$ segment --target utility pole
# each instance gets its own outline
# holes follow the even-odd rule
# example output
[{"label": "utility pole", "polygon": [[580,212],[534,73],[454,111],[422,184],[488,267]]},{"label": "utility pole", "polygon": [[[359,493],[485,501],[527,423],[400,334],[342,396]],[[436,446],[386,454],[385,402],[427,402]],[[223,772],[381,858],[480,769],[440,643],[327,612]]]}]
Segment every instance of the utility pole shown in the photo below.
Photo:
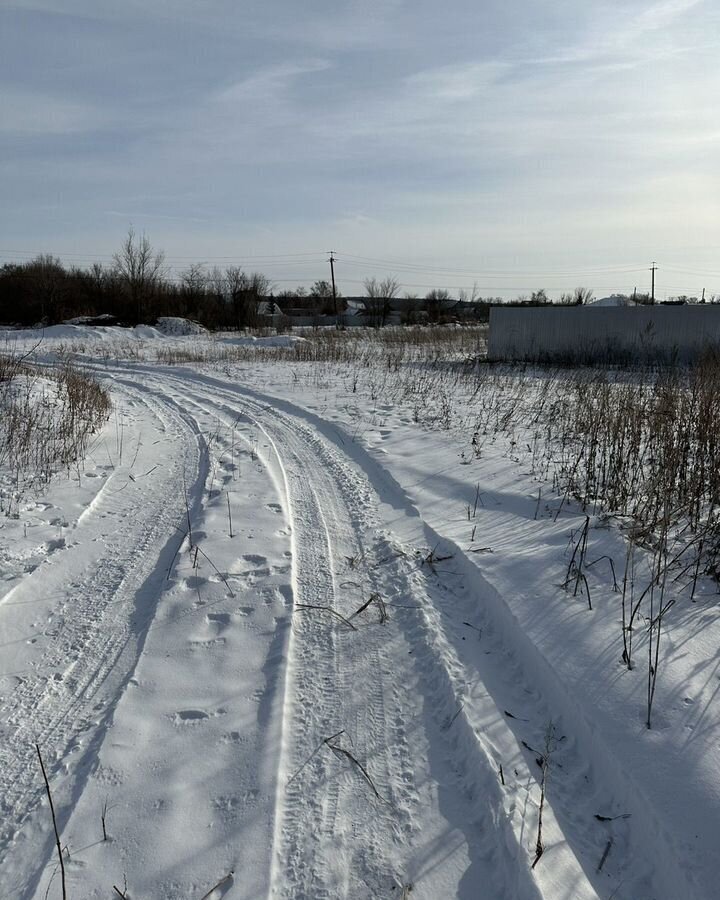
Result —
[{"label": "utility pole", "polygon": [[331,250],[329,260],[331,271],[332,293],[333,295],[334,311],[336,319],[336,327],[339,327],[338,311],[335,280],[334,269],[334,263],[335,259],[334,255],[334,251]]},{"label": "utility pole", "polygon": [[655,273],[658,268],[654,260],[651,267],[652,278],[651,283],[651,304],[655,304]]}]

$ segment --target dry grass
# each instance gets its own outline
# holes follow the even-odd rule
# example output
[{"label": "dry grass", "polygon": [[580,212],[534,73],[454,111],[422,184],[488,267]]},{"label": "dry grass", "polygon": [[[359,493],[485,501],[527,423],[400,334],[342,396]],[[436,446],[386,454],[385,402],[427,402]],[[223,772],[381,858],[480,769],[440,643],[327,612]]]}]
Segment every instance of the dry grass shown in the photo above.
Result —
[{"label": "dry grass", "polygon": [[382,329],[354,328],[343,330],[328,328],[313,330],[307,328],[296,334],[306,339],[284,346],[276,346],[261,341],[235,344],[230,342],[230,336],[219,333],[211,340],[206,339],[156,349],[156,360],[167,364],[229,362],[292,362],[352,365],[361,369],[378,364],[391,371],[399,371],[402,366],[409,363],[446,362],[450,359],[474,357],[486,354],[487,326],[452,327],[448,326],[416,327],[387,327]]},{"label": "dry grass", "polygon": [[42,489],[54,472],[64,469],[69,472],[83,457],[93,433],[107,417],[110,407],[109,397],[96,381],[67,361],[53,369],[39,369],[13,354],[0,355],[0,468],[3,478],[0,488],[0,510],[7,515],[16,515],[19,502],[27,492]]},{"label": "dry grass", "polygon": [[708,356],[692,368],[669,367],[661,370],[563,369],[485,364],[486,327],[454,327],[440,326],[305,331],[308,341],[285,347],[228,344],[221,340],[159,350],[156,358],[164,363],[293,363],[292,380],[322,386],[340,383],[348,395],[356,394],[374,402],[408,404],[415,422],[424,427],[461,432],[472,436],[466,461],[482,458],[485,447],[503,439],[509,456],[523,459],[529,454],[534,474],[551,483],[564,502],[574,498],[586,511],[616,514],[631,523],[636,543],[652,547],[659,525],[670,508],[672,539],[684,528],[686,565],[692,567],[698,553],[702,555],[701,571],[720,576],[720,360]]},{"label": "dry grass", "polygon": [[669,550],[691,570],[699,553],[702,557],[701,569],[716,577],[720,574],[720,361],[712,356],[689,369],[672,368],[657,372],[645,372],[622,378],[609,372],[575,373],[557,381],[537,436],[535,457],[540,467],[550,471],[556,482],[587,510],[610,512],[630,522],[634,542],[651,549],[657,546],[661,528],[669,533]]},{"label": "dry grass", "polygon": [[683,557],[690,568],[701,554],[700,571],[720,575],[720,361],[709,356],[691,369],[671,368],[628,372],[601,368],[583,370],[485,364],[486,326],[400,327],[302,330],[306,341],[279,347],[262,343],[232,344],[222,334],[163,347],[134,346],[131,356],[169,364],[188,363],[214,365],[292,363],[292,380],[317,386],[340,385],[349,398],[355,394],[376,403],[404,403],[419,426],[470,434],[466,462],[481,458],[487,446],[503,439],[511,459],[529,456],[534,474],[551,483],[563,500],[576,499],[585,510],[619,515],[631,522],[636,543],[651,546],[667,507],[675,527],[669,528],[672,540],[683,527],[688,553]]}]

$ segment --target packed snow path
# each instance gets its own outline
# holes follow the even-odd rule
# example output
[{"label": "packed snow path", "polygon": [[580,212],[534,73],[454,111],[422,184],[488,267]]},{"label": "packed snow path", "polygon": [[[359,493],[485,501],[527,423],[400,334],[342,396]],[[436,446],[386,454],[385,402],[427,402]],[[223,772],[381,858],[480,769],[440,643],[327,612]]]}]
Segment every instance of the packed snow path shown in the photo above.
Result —
[{"label": "packed snow path", "polygon": [[[0,896],[37,899],[58,888],[53,842],[34,755],[37,741],[51,764],[72,897],[105,897],[126,879],[130,898],[198,898],[218,884],[211,898],[362,898],[404,896],[423,898],[669,898],[696,896],[661,827],[654,824],[641,796],[632,795],[576,711],[568,693],[517,628],[505,605],[462,550],[430,529],[389,474],[345,433],[310,413],[237,384],[178,369],[138,366],[116,367],[108,377],[127,426],[125,454],[74,528],[71,541],[3,598],[4,634],[27,633],[38,593],[51,611],[34,656],[2,697]],[[543,813],[543,856],[535,860],[543,758],[548,772]],[[600,826],[594,816],[600,809],[631,816]],[[101,841],[100,811],[106,803],[109,841]]]}]

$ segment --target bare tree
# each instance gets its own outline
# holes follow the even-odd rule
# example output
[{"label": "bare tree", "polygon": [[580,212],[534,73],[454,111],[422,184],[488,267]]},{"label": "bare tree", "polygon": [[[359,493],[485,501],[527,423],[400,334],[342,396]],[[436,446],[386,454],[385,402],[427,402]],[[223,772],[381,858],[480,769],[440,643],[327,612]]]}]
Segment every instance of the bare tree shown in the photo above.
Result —
[{"label": "bare tree", "polygon": [[246,287],[246,275],[240,266],[230,266],[225,269],[222,292],[232,303],[237,298]]},{"label": "bare tree", "polygon": [[367,279],[365,283],[366,297],[365,304],[372,323],[375,327],[385,326],[390,310],[390,301],[399,295],[400,289],[400,283],[394,277],[387,277],[379,281],[375,278]]},{"label": "bare tree", "polygon": [[23,266],[24,275],[32,286],[35,295],[40,304],[41,320],[52,323],[57,321],[57,316],[60,306],[66,279],[66,273],[61,261],[49,254],[41,254]]},{"label": "bare tree", "polygon": [[439,322],[445,309],[452,298],[448,290],[435,288],[427,293],[425,299],[427,312],[429,321],[435,323]]},{"label": "bare tree", "polygon": [[307,294],[312,302],[312,309],[313,317],[317,320],[320,315],[332,315],[336,313],[337,309],[337,298],[341,297],[337,290],[334,294],[331,283],[323,279],[315,281]]},{"label": "bare tree", "polygon": [[401,302],[398,304],[400,313],[400,324],[407,325],[415,324],[420,318],[420,303],[416,294],[409,292],[405,292]]},{"label": "bare tree", "polygon": [[216,265],[208,272],[207,279],[209,290],[219,299],[226,299],[226,277],[222,270]]},{"label": "bare tree", "polygon": [[180,273],[180,280],[185,290],[193,295],[200,294],[205,291],[208,281],[208,276],[203,263],[193,263],[186,269]]},{"label": "bare tree", "polygon": [[254,293],[258,297],[265,297],[271,294],[274,286],[272,281],[262,273],[258,272],[252,272],[247,275],[247,283],[248,289]]},{"label": "bare tree", "polygon": [[108,273],[100,262],[94,262],[88,272],[89,277],[94,286],[99,289],[103,287],[108,277]]},{"label": "bare tree", "polygon": [[458,293],[458,298],[461,303],[475,303],[479,298],[479,289],[477,283],[475,281],[471,290],[464,288],[460,289]]},{"label": "bare tree", "polygon": [[573,302],[578,305],[585,305],[590,303],[593,298],[593,290],[581,286],[580,287],[576,287],[573,293]]},{"label": "bare tree", "polygon": [[258,305],[261,300],[269,295],[272,289],[272,282],[263,274],[258,272],[244,273],[240,267],[232,266],[225,269],[225,277],[226,291],[234,312],[235,323],[238,328],[252,327],[258,323]]},{"label": "bare tree", "polygon": [[164,273],[164,254],[154,250],[147,235],[137,236],[134,230],[131,226],[119,252],[113,254],[113,269],[128,293],[132,308],[136,314],[138,322],[142,321],[142,316],[147,310],[148,302],[156,292],[162,281]]}]

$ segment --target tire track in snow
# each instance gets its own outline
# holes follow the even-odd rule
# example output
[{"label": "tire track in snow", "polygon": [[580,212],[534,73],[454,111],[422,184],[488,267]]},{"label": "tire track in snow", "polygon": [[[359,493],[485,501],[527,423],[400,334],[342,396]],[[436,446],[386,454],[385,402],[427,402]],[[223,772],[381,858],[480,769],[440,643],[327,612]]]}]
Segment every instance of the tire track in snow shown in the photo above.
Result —
[{"label": "tire track in snow", "polygon": [[[28,577],[13,593],[13,602],[31,601],[35,591],[59,596],[47,645],[31,671],[0,705],[0,721],[4,734],[0,757],[0,873],[0,886],[9,885],[7,895],[20,896],[20,885],[29,891],[43,869],[39,859],[36,872],[15,871],[12,849],[19,832],[36,811],[43,793],[38,778],[34,743],[39,742],[53,775],[62,777],[53,787],[58,799],[60,828],[92,765],[103,728],[112,716],[114,703],[132,672],[154,611],[152,583],[162,581],[167,562],[178,543],[177,530],[185,515],[185,501],[176,488],[185,476],[190,475],[189,494],[193,503],[205,476],[206,458],[188,422],[167,412],[158,402],[142,398],[130,385],[121,389],[137,398],[145,416],[158,423],[175,452],[168,452],[164,464],[149,482],[129,481],[127,488],[102,493],[74,531],[75,545]],[[102,542],[93,540],[95,524],[101,515],[109,525]],[[52,853],[52,844],[45,820],[37,825],[45,833],[44,857]],[[154,459],[154,452],[147,446],[138,456]]]},{"label": "tire track in snow", "polygon": [[[515,820],[515,841],[520,840],[526,859],[517,859],[517,847],[511,837],[508,860],[511,866],[527,864],[532,857],[534,812],[537,772],[533,754],[521,746],[522,741],[539,750],[547,722],[555,722],[561,741],[554,755],[555,767],[548,791],[546,814],[556,822],[558,847],[564,842],[562,866],[570,867],[557,882],[542,877],[543,871],[558,865],[557,848],[539,865],[540,881],[553,897],[570,884],[570,896],[602,896],[613,892],[616,898],[675,897],[680,886],[692,897],[691,875],[682,870],[660,828],[651,825],[649,843],[641,831],[653,820],[644,800],[612,770],[619,764],[595,738],[569,695],[518,628],[501,599],[497,597],[459,547],[451,546],[459,561],[455,574],[466,581],[469,591],[422,590],[416,583],[408,594],[427,593],[424,621],[407,629],[411,641],[423,641],[430,663],[423,686],[435,706],[462,707],[452,731],[458,734],[464,727],[466,734],[449,743],[459,785],[468,783],[470,765],[456,765],[463,755],[477,763],[477,756],[485,757],[483,778],[475,778],[476,786],[491,787],[490,773],[497,774],[497,762],[503,758],[516,761],[526,788],[512,797],[498,800],[487,814],[496,816],[499,840],[506,820]],[[315,429],[321,429],[335,445],[339,441],[337,428],[282,400],[276,400],[246,388],[230,388],[215,378],[193,376],[195,388],[202,396],[201,383],[214,399],[221,395],[256,409],[256,415],[289,420],[314,448],[323,443]],[[632,808],[638,812],[635,829],[632,820],[613,825],[615,839],[611,856],[600,877],[596,870],[608,834],[600,827],[591,837],[588,823],[600,803],[612,812]],[[461,627],[456,627],[459,610],[481,611],[485,625],[485,656],[495,654],[498,664],[486,666],[478,654],[468,652]],[[372,458],[354,445],[352,455],[376,489],[395,497],[399,509],[411,507],[403,492]],[[335,492],[342,494],[351,479],[347,465],[338,462]],[[433,546],[443,538],[425,525],[425,546]],[[403,596],[414,574],[410,569],[400,578],[398,592]],[[516,721],[503,715],[507,705],[523,711]],[[448,625],[447,601],[463,604],[453,610],[454,625]],[[336,629],[336,640],[346,642],[354,637]],[[339,453],[326,447],[324,462]],[[612,872],[617,880],[611,882],[604,877]]]},{"label": "tire track in snow", "polygon": [[[280,794],[273,894],[279,897],[370,897],[406,882],[395,861],[408,858],[421,830],[423,812],[416,780],[418,746],[408,747],[408,737],[418,726],[407,718],[408,696],[393,686],[399,661],[410,654],[402,636],[392,643],[383,629],[367,630],[360,639],[348,630],[296,611],[287,676],[286,725],[279,785]],[[235,390],[215,384],[210,395],[189,379],[164,372],[158,390],[178,382],[183,401],[206,411],[210,405],[226,417],[227,424],[241,412],[259,425],[281,452],[293,527],[296,603],[326,604],[348,616],[368,593],[346,597],[337,580],[341,556],[366,557],[370,568],[366,589],[387,586],[387,576],[373,572],[388,549],[373,511],[374,496],[363,476],[347,466],[313,428]],[[505,823],[501,800],[481,816],[490,836],[481,837],[476,801],[498,777],[493,763],[473,746],[468,759],[455,765],[455,790],[449,804],[466,824],[472,872],[460,896],[474,896],[478,879],[494,885],[497,896],[540,897],[521,850]],[[389,802],[377,801],[355,771],[340,770],[330,752],[319,752],[283,792],[283,785],[322,741],[342,728],[353,734],[353,752],[366,763]],[[430,754],[438,762],[448,752],[452,760],[454,740],[447,741],[438,722],[426,725],[422,741],[434,744]],[[419,587],[397,566],[396,577],[405,583],[397,594],[411,596]],[[439,710],[447,710],[447,696],[433,696]],[[433,663],[444,672],[445,660]],[[438,718],[435,708],[426,719]],[[391,716],[385,707],[390,698]],[[468,783],[474,786],[467,799]]]},{"label": "tire track in snow", "polygon": [[[519,752],[528,786],[537,781],[536,755],[525,748],[522,741],[541,751],[546,724],[553,721],[562,740],[556,748],[546,803],[546,816],[556,820],[558,838],[575,859],[563,861],[548,853],[538,867],[539,882],[553,899],[567,889],[570,897],[611,895],[619,900],[646,897],[674,899],[679,896],[704,898],[692,872],[677,853],[672,839],[655,816],[652,802],[625,773],[622,762],[607,747],[588,716],[521,629],[509,609],[464,551],[423,522],[424,548],[441,547],[454,556],[448,583],[428,592],[426,639],[438,644],[434,656],[441,681],[448,677],[455,686],[451,710],[463,705],[457,721],[468,720],[476,741],[490,760],[513,758],[485,738],[495,723],[515,737],[505,745]],[[376,491],[397,508],[419,517],[403,490],[372,456],[356,445],[334,425],[286,401],[265,396],[263,402],[272,403],[312,424],[343,452],[346,448]],[[472,653],[462,620],[478,613],[485,623],[490,653]],[[607,815],[631,812],[631,817],[605,826],[595,821],[597,811]],[[612,851],[601,872],[597,871],[609,837],[613,836]],[[542,878],[553,867],[558,874],[563,865],[570,865],[563,879]],[[503,711],[514,706],[522,711],[516,720],[505,716]],[[482,714],[485,699],[491,701],[492,715]],[[516,818],[518,805],[515,799],[506,812]],[[487,665],[486,655],[496,654],[499,664]],[[534,834],[524,836],[528,846],[534,847]],[[453,582],[464,586],[453,590]]]},{"label": "tire track in snow", "polygon": [[[353,843],[368,848],[355,860],[347,858],[357,851],[351,846],[342,847],[335,824],[339,808],[343,807],[342,794],[360,792],[356,774],[339,768],[336,759],[328,753],[313,761],[302,779],[295,780],[284,798],[281,784],[276,841],[281,849],[276,855],[275,880],[277,896],[310,897],[371,896],[367,881],[376,882],[381,874],[389,879],[392,866],[382,858],[374,828],[379,814],[376,806],[352,823]],[[367,490],[355,492],[353,511],[346,507],[337,515],[338,484],[330,478],[324,485],[317,476],[316,446],[324,448],[309,428],[300,441],[286,428],[273,446],[280,445],[293,524],[295,572],[294,583],[296,601],[337,606],[337,546],[343,546],[348,554],[361,555],[364,548],[357,543],[357,522],[366,516]],[[341,657],[359,653],[350,636],[348,645],[339,651],[337,646],[344,637],[333,627],[301,616],[296,618],[287,678],[290,701],[287,705],[285,778],[302,763],[310,737],[319,741],[343,727],[354,736],[354,752],[362,756],[357,744],[381,733],[385,723],[382,693],[377,682],[372,688],[376,702],[351,705],[352,716],[347,716],[338,701],[344,694],[342,682],[347,679],[348,666],[337,663]],[[381,671],[376,647],[365,645],[359,652],[365,657],[348,667],[362,678],[364,670]],[[268,408],[242,402],[241,408],[268,436]],[[232,395],[233,405],[220,406],[213,396],[214,407],[231,419],[237,420],[237,395]],[[183,401],[193,404],[192,390],[183,385]],[[196,402],[199,410],[207,410],[208,397]],[[350,472],[342,470],[342,481],[353,480]],[[355,609],[362,600],[354,599],[348,604]],[[311,786],[314,782],[323,783],[323,791]],[[361,825],[367,832],[364,840],[360,833]],[[299,720],[298,710],[308,711]]]},{"label": "tire track in snow", "polygon": [[[328,494],[329,486],[309,471],[306,447],[290,432],[274,435],[257,410],[242,403],[242,418],[259,427],[274,452],[284,480],[286,500],[292,523],[295,602],[336,607],[337,542],[352,541],[351,515],[346,509],[340,517],[333,514],[336,501]],[[342,852],[329,853],[327,844],[336,841],[335,823],[340,801],[341,785],[337,773],[337,760],[328,753],[314,760],[302,779],[293,783],[284,801],[279,801],[276,836],[285,862],[274,878],[279,896],[331,898],[343,895],[342,881],[352,869]],[[316,620],[308,610],[308,615],[296,615],[286,676],[292,701],[284,730],[284,742],[291,748],[305,748],[308,734],[319,742],[342,727],[338,723],[337,697],[342,676],[336,629]],[[224,416],[227,427],[238,420],[238,407],[212,401],[212,409]],[[208,398],[196,400],[192,388],[185,387],[181,396],[185,404],[207,414]],[[320,792],[308,790],[308,779],[326,782],[327,790]],[[301,827],[300,817],[308,812],[309,805],[315,828]],[[364,730],[364,721],[355,719],[356,733]],[[302,761],[291,749],[292,765],[300,765]],[[305,711],[300,721],[294,713],[299,709]],[[315,860],[315,866],[307,865],[308,854]],[[323,865],[323,860],[331,859],[332,865]],[[282,440],[282,453],[277,449]]]}]

